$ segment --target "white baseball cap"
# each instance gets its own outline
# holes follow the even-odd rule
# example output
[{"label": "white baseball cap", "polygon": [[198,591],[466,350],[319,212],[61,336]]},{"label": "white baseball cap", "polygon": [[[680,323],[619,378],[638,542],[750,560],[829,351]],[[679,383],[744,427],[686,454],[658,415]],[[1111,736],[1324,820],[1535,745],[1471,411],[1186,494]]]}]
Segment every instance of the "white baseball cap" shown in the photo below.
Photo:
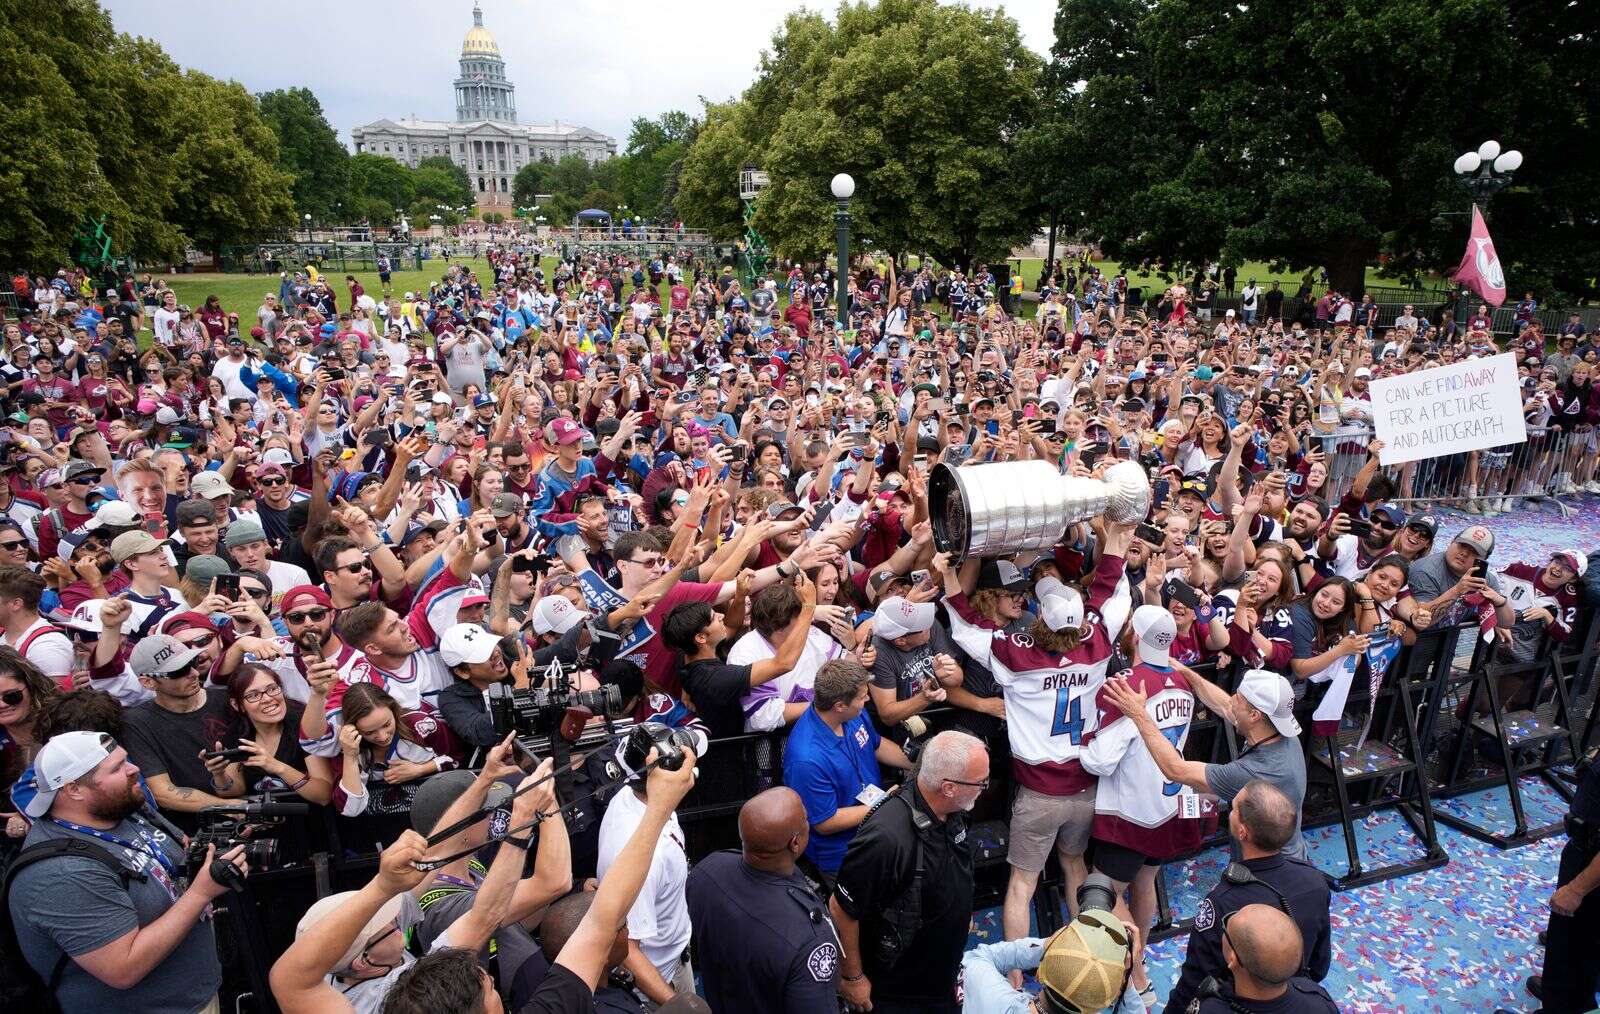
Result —
[{"label": "white baseball cap", "polygon": [[569,599],[558,594],[543,597],[537,603],[532,611],[530,619],[534,631],[541,635],[553,633],[559,636],[565,634],[584,620],[585,616]]},{"label": "white baseball cap", "polygon": [[1137,640],[1151,647],[1164,652],[1168,652],[1176,636],[1175,619],[1167,609],[1154,605],[1142,605],[1133,612],[1131,619],[1132,629]]},{"label": "white baseball cap", "polygon": [[479,664],[489,660],[498,646],[498,639],[480,626],[475,624],[457,624],[446,631],[441,639],[439,649],[440,656],[446,665],[452,667],[465,664]]},{"label": "white baseball cap", "polygon": [[902,596],[892,596],[882,602],[874,616],[874,625],[877,635],[889,640],[929,630],[933,624],[935,616],[935,606],[930,602],[914,603]]},{"label": "white baseball cap", "polygon": [[[1085,614],[1083,599],[1077,590],[1055,581],[1048,589],[1040,592],[1039,605],[1039,616],[1052,631],[1076,630],[1082,627]],[[1041,586],[1051,579],[1039,582]]]},{"label": "white baseball cap", "polygon": [[1273,725],[1281,735],[1291,738],[1300,735],[1301,727],[1293,714],[1294,697],[1292,688],[1284,676],[1265,670],[1253,669],[1244,673],[1237,690],[1253,707],[1267,715]]},{"label": "white baseball cap", "polygon": [[35,758],[34,765],[37,793],[25,804],[25,814],[38,819],[48,813],[58,791],[66,784],[87,774],[113,753],[118,744],[108,734],[89,731],[74,731],[59,734],[48,740]]}]

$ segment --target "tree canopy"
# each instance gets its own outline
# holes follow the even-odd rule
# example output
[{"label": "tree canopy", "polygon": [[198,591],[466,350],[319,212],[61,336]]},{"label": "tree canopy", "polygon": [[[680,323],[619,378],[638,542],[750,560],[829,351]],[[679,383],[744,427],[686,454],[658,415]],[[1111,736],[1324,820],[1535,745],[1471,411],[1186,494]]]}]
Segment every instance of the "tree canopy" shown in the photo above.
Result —
[{"label": "tree canopy", "polygon": [[852,208],[857,236],[893,252],[927,252],[946,264],[1004,257],[1012,246],[1033,234],[1040,209],[1014,142],[1032,119],[1041,63],[1022,43],[1016,22],[1003,13],[940,5],[932,0],[885,0],[842,5],[833,24],[813,12],[791,14],[763,55],[757,79],[734,104],[707,107],[705,123],[684,159],[678,201],[686,220],[728,237],[743,229],[737,195],[738,167],[749,162],[767,171],[771,183],[757,203],[756,227],[785,256],[812,259],[825,255],[832,245],[832,202],[828,184],[835,172],[849,172],[858,182]]},{"label": "tree canopy", "polygon": [[333,217],[337,206],[347,197],[349,152],[327,120],[318,98],[307,87],[265,92],[258,97],[263,117],[276,134],[278,142],[278,167],[294,179],[291,189],[296,211],[309,212],[318,218]]},{"label": "tree canopy", "polygon": [[67,262],[73,237],[88,221],[104,218],[116,251],[153,259],[178,259],[190,243],[213,247],[287,225],[291,216],[290,177],[279,169],[277,142],[256,101],[239,86],[179,68],[155,43],[115,32],[109,16],[94,3],[0,6],[0,121],[9,139],[0,149],[0,197],[8,210],[0,219],[0,257],[14,263],[43,266]]},{"label": "tree canopy", "polygon": [[1492,0],[1390,0],[1378,5],[1341,0],[1253,0],[1248,4],[1205,0],[1060,0],[1045,114],[1024,139],[1039,154],[1054,150],[1071,171],[1041,176],[1042,199],[1073,229],[1124,261],[1182,262],[1268,260],[1296,269],[1325,267],[1340,290],[1360,293],[1366,266],[1383,258],[1387,272],[1403,277],[1455,264],[1465,237],[1464,218],[1438,216],[1465,210],[1471,198],[1450,169],[1456,155],[1494,137],[1525,152],[1525,168],[1494,202],[1492,227],[1512,287],[1591,292],[1596,250],[1597,169],[1571,153],[1595,149],[1595,80],[1572,71],[1595,56],[1594,20],[1575,5],[1544,1],[1510,5]]}]

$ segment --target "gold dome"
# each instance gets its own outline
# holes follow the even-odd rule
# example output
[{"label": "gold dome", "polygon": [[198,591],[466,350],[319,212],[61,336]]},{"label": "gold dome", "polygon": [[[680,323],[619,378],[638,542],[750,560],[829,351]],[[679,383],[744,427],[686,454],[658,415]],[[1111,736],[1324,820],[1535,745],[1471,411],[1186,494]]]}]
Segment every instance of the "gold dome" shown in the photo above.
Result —
[{"label": "gold dome", "polygon": [[473,12],[474,25],[468,32],[463,41],[461,53],[462,57],[473,56],[484,56],[500,58],[501,54],[493,35],[483,26],[481,8],[475,4]]}]

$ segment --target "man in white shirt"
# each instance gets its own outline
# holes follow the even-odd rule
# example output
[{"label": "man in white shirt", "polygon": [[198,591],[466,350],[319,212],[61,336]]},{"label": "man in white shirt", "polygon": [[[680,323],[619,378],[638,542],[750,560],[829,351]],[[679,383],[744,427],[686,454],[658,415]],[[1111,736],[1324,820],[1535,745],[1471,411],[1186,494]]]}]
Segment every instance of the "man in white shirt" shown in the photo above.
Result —
[{"label": "man in white shirt", "polygon": [[70,639],[60,628],[39,617],[38,606],[46,584],[41,576],[23,567],[0,566],[0,625],[6,646],[13,648],[49,678],[69,678],[73,672],[74,650]]},{"label": "man in white shirt", "polygon": [[257,392],[242,381],[241,374],[248,364],[243,338],[235,334],[228,342],[226,357],[219,359],[213,368],[212,375],[220,379],[229,398],[243,398],[253,403],[257,398]]},{"label": "man in white shirt", "polygon": [[[627,916],[628,953],[623,965],[634,977],[638,991],[659,1006],[671,1000],[678,992],[693,993],[693,975],[684,953],[691,939],[691,923],[684,891],[688,870],[682,830],[674,813],[662,829],[643,886]],[[647,812],[645,781],[641,777],[615,796],[607,808],[600,827],[597,872],[602,881]]]},{"label": "man in white shirt", "polygon": [[180,318],[180,314],[175,293],[169,291],[165,296],[161,307],[156,310],[153,316],[153,331],[155,340],[165,346],[172,346],[176,339],[175,331]]}]

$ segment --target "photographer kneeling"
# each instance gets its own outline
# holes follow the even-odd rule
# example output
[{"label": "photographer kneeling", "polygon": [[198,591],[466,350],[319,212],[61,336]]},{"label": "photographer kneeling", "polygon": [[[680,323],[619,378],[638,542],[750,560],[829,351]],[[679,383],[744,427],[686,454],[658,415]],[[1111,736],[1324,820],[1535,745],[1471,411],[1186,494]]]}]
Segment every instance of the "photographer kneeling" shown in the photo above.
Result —
[{"label": "photographer kneeling", "polygon": [[[214,848],[186,887],[182,882],[184,855],[180,831],[147,809],[138,769],[109,735],[84,731],[58,734],[44,745],[34,762],[38,791],[25,810],[35,821],[8,876],[6,900],[22,954],[64,1011],[114,1010],[216,1012],[221,975],[209,904],[227,889],[213,875]],[[240,846],[219,858],[247,873]]]}]

